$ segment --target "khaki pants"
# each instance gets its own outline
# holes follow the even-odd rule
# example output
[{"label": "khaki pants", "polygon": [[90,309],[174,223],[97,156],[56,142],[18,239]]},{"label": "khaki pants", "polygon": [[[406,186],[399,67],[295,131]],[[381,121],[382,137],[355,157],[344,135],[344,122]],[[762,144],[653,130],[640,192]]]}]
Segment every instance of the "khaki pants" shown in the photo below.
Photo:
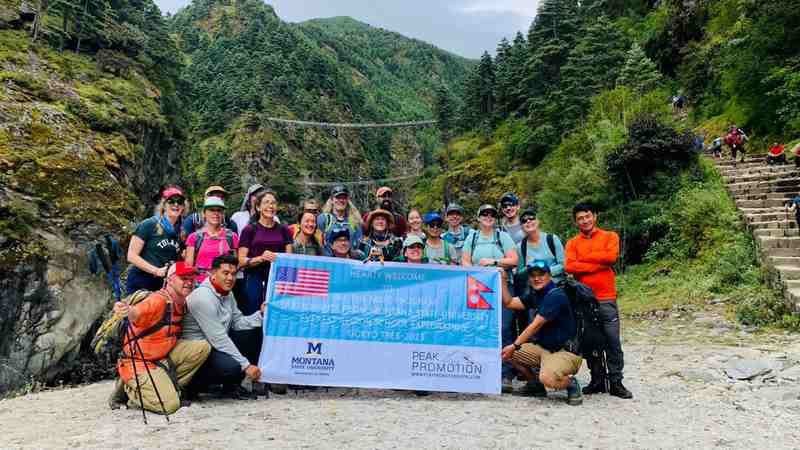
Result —
[{"label": "khaki pants", "polygon": [[[137,383],[141,391],[143,407],[148,411],[163,414],[165,409],[167,414],[172,414],[180,408],[180,395],[169,375],[162,367],[155,367],[150,369],[150,374],[138,372],[138,382],[133,378],[125,384],[125,391],[129,398],[128,405],[137,408],[142,407],[139,402],[139,395],[137,391]],[[175,370],[179,387],[184,387],[188,385],[195,373],[205,361],[211,351],[211,347],[207,341],[196,341],[178,340],[176,346],[170,351],[168,358]],[[155,390],[157,389],[164,407],[163,411]],[[165,359],[160,362],[165,366],[169,368],[169,362]]]},{"label": "khaki pants", "polygon": [[513,363],[529,368],[538,368],[540,380],[546,385],[559,384],[564,383],[566,377],[576,374],[580,369],[582,362],[582,358],[572,353],[562,350],[552,353],[536,344],[526,343],[521,346],[520,350],[514,352],[511,359]]}]

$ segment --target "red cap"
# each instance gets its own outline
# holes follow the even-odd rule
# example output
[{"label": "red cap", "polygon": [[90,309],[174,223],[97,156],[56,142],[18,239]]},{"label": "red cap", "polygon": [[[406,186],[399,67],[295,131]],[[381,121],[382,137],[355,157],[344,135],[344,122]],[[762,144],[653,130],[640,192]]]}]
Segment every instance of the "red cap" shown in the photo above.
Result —
[{"label": "red cap", "polygon": [[180,188],[176,187],[172,187],[165,189],[162,193],[162,198],[167,199],[174,196],[178,196],[185,197],[185,196],[183,192]]},{"label": "red cap", "polygon": [[168,275],[174,274],[181,277],[188,276],[196,275],[197,273],[194,267],[187,264],[183,261],[179,261],[174,264],[170,270]]},{"label": "red cap", "polygon": [[383,186],[383,187],[378,188],[376,194],[377,197],[380,197],[386,193],[393,193],[393,192],[391,188],[387,186]]}]

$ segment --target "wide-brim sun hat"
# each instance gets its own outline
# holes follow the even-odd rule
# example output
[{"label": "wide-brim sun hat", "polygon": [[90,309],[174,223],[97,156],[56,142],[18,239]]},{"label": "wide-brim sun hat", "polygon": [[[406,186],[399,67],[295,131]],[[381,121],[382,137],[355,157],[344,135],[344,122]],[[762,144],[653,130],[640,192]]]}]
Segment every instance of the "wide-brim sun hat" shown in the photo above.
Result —
[{"label": "wide-brim sun hat", "polygon": [[371,229],[374,218],[382,216],[386,218],[388,227],[392,227],[394,224],[394,218],[392,213],[384,209],[377,209],[370,212],[367,218],[367,228]]}]

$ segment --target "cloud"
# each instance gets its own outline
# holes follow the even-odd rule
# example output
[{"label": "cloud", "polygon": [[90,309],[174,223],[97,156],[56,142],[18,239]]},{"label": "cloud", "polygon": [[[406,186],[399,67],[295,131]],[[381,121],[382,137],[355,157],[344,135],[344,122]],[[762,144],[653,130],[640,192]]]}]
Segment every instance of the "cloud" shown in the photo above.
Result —
[{"label": "cloud", "polygon": [[533,18],[536,14],[539,2],[538,0],[471,0],[468,4],[455,7],[462,12],[470,14],[483,14],[487,13],[502,14],[510,14],[529,20]]}]

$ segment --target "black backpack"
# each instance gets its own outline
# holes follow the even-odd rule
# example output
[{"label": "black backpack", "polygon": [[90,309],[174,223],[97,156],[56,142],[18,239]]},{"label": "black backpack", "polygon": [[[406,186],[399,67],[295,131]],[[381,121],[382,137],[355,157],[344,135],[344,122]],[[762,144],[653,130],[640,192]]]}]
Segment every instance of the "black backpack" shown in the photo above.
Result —
[{"label": "black backpack", "polygon": [[571,308],[576,322],[576,337],[570,341],[569,350],[576,354],[584,356],[604,350],[606,346],[606,341],[603,331],[598,300],[590,287],[569,277],[558,286],[563,290],[569,299]]}]

